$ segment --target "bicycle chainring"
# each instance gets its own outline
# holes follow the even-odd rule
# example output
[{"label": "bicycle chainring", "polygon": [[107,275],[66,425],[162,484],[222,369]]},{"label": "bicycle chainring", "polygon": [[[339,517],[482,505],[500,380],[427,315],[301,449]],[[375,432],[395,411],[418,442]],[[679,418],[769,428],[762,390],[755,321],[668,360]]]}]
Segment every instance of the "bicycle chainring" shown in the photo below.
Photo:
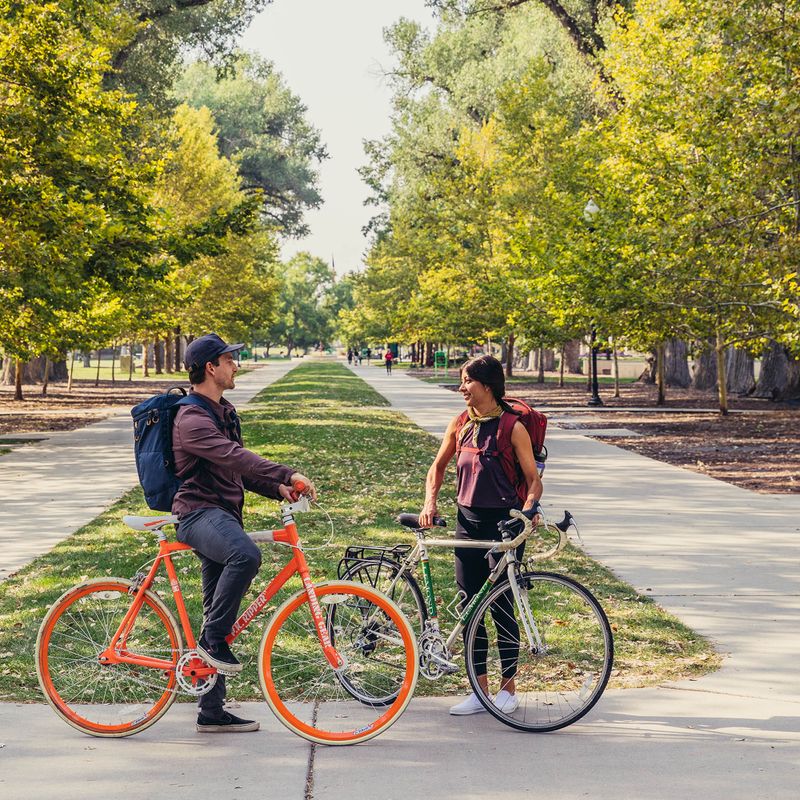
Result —
[{"label": "bicycle chainring", "polygon": [[217,673],[206,676],[192,676],[192,668],[207,668],[208,666],[194,649],[185,653],[178,661],[176,667],[176,678],[181,692],[198,697],[208,693],[215,686],[217,679]]},{"label": "bicycle chainring", "polygon": [[418,644],[420,655],[420,672],[426,679],[433,680],[437,679],[444,674],[450,674],[458,670],[457,666],[451,662],[451,656],[440,633],[431,630],[427,630],[419,637]]}]

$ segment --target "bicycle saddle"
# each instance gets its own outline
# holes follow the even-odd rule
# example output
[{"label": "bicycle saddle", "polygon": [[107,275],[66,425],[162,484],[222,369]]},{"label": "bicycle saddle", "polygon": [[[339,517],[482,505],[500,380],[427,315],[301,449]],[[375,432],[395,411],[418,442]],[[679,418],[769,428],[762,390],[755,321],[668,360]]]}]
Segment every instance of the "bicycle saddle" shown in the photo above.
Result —
[{"label": "bicycle saddle", "polygon": [[[420,529],[419,520],[419,515],[408,513],[401,513],[396,519],[397,522],[402,525],[414,529]],[[437,516],[433,518],[433,525],[439,527],[446,527],[446,519]]]}]

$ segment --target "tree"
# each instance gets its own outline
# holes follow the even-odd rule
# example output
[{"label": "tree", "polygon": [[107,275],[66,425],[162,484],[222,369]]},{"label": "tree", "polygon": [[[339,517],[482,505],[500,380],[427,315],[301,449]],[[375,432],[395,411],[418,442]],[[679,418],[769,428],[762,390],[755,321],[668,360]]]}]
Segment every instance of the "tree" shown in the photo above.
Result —
[{"label": "tree", "polygon": [[231,65],[232,73],[220,79],[211,64],[197,61],[188,67],[176,85],[176,95],[192,106],[210,108],[216,122],[221,153],[238,164],[244,191],[261,191],[264,218],[282,235],[303,236],[309,231],[302,220],[305,209],[320,207],[322,201],[317,188],[317,165],[328,156],[319,134],[307,121],[305,105],[284,85],[282,78],[271,63],[253,54],[238,53]]},{"label": "tree", "polygon": [[306,350],[313,346],[325,346],[333,335],[334,323],[329,302],[335,281],[334,271],[322,260],[304,251],[291,258],[284,268],[276,321],[269,333],[270,342],[279,343],[287,347],[288,355],[295,349]]},{"label": "tree", "polygon": [[143,123],[131,98],[121,92],[104,90],[102,83],[117,35],[109,29],[108,4],[79,0],[68,3],[22,4],[0,0],[0,172],[8,177],[0,186],[0,352],[21,362],[40,353],[51,352],[62,315],[78,310],[84,301],[84,287],[98,280],[119,291],[159,276],[159,265],[150,259],[154,238],[147,188],[158,170],[154,154],[147,145],[135,140]]},{"label": "tree", "polygon": [[182,54],[188,50],[200,52],[217,68],[224,70],[231,62],[235,42],[247,28],[255,15],[269,4],[269,0],[148,0],[117,0],[115,18],[131,26],[131,35],[115,52],[112,66],[106,77],[108,82],[136,95],[139,101],[154,104],[166,113],[171,107],[170,93],[172,84],[182,70]]}]

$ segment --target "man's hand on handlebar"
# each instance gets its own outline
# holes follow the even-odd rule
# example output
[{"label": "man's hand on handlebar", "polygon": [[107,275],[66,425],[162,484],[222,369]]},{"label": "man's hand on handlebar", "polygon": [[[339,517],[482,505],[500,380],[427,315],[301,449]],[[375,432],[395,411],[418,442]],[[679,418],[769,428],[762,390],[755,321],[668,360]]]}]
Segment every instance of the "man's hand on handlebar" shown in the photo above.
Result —
[{"label": "man's hand on handlebar", "polygon": [[301,495],[308,495],[312,500],[317,501],[317,491],[315,486],[311,480],[300,473],[295,473],[291,476],[289,485],[280,485],[278,489],[281,496],[290,503],[298,500]]}]

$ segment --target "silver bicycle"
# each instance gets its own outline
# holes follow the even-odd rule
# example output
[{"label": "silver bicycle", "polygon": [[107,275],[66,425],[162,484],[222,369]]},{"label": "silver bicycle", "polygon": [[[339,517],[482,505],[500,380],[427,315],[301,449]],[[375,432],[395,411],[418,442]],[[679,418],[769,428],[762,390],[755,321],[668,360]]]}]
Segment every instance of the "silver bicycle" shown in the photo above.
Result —
[{"label": "silver bicycle", "polygon": [[[498,525],[503,541],[468,541],[451,538],[428,538],[430,531],[420,528],[417,515],[401,513],[397,522],[413,531],[417,544],[402,544],[391,547],[361,546],[348,547],[338,569],[341,578],[370,584],[394,600],[410,620],[418,638],[421,674],[432,681],[459,670],[454,654],[464,632],[464,655],[469,683],[485,708],[500,721],[521,731],[542,732],[560,729],[580,719],[597,703],[607,684],[613,664],[613,636],[603,609],[590,591],[568,576],[528,569],[528,564],[553,557],[567,545],[567,530],[575,523],[569,511],[560,523],[539,525],[536,530],[521,512],[511,511],[514,520]],[[448,608],[458,621],[447,635],[441,630],[429,561],[428,547],[460,547],[481,548],[502,556],[479,592],[465,606],[463,594],[456,594]],[[543,536],[556,533],[559,541],[547,551],[528,556],[523,563],[517,557],[517,548],[532,536]],[[493,704],[490,692],[500,689],[512,673],[519,705],[514,711],[504,712]],[[477,676],[487,675],[489,691],[483,689]],[[394,699],[389,695],[371,702],[389,703]],[[519,519],[525,524],[521,533],[514,535]],[[421,567],[422,587],[414,576]],[[438,517],[434,523],[443,528],[446,522]]]}]

